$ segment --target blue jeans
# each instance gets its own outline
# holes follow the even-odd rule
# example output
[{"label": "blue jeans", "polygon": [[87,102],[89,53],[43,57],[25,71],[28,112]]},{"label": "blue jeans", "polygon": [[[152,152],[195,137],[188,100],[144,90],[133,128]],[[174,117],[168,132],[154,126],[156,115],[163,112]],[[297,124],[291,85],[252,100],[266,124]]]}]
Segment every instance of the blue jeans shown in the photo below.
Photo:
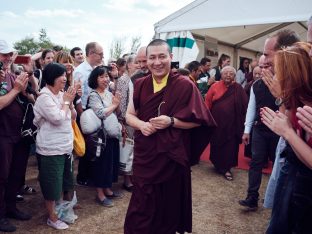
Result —
[{"label": "blue jeans", "polygon": [[271,219],[268,228],[266,232],[268,234],[286,234],[291,233],[291,229],[289,213],[290,205],[291,198],[297,171],[297,167],[286,159],[285,162],[281,169],[279,178],[278,179],[276,188],[274,196],[274,201],[272,210]]},{"label": "blue jeans", "polygon": [[267,186],[265,195],[263,207],[272,209],[274,200],[274,196],[277,182],[279,177],[281,168],[283,165],[285,161],[285,158],[280,158],[280,155],[285,148],[286,144],[285,140],[281,137],[276,148],[276,156],[272,172]]},{"label": "blue jeans", "polygon": [[290,217],[292,228],[296,233],[304,234],[305,233],[312,233],[312,170],[302,165],[300,165],[296,176],[291,199],[291,212]]}]

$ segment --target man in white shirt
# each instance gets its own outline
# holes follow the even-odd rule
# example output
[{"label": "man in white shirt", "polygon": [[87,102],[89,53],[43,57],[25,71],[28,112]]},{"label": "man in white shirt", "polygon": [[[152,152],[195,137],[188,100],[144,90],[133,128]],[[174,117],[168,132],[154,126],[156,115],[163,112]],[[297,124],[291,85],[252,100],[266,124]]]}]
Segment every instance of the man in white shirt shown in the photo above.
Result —
[{"label": "man in white shirt", "polygon": [[[253,209],[256,209],[258,205],[259,190],[261,182],[263,164],[266,162],[268,155],[274,161],[276,147],[279,137],[263,124],[260,118],[260,109],[267,106],[277,111],[279,107],[275,105],[275,97],[270,92],[268,88],[265,84],[262,79],[258,79],[253,84],[251,88],[250,97],[247,110],[244,134],[242,139],[245,144],[250,144],[250,134],[252,130],[252,157],[249,172],[249,181],[247,195],[247,199],[238,201],[240,205]],[[262,70],[267,66],[264,62],[266,56],[262,55],[259,60],[259,65]]]},{"label": "man in white shirt", "polygon": [[[73,75],[75,81],[80,81],[83,92],[81,97],[82,103],[82,108],[86,110],[87,101],[90,91],[88,84],[88,79],[90,74],[95,67],[103,63],[104,54],[102,46],[96,42],[91,42],[86,45],[85,51],[86,49],[86,60],[77,67],[75,69]],[[77,179],[77,183],[81,185],[85,185],[85,186],[89,185],[90,169],[90,162],[84,157],[80,157],[79,161]]]},{"label": "man in white shirt", "polygon": [[91,42],[86,45],[86,60],[82,63],[75,69],[73,74],[74,80],[79,81],[81,80],[83,93],[81,98],[82,100],[82,106],[84,110],[86,108],[87,100],[90,90],[88,86],[88,78],[92,70],[97,66],[103,63],[104,54],[102,46],[99,43],[95,42]]}]

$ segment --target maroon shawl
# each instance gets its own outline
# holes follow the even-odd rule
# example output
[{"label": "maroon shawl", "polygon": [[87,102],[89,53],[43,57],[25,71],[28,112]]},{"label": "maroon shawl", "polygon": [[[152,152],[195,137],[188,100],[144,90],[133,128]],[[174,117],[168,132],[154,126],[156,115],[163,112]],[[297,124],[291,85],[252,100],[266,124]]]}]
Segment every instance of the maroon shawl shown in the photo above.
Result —
[{"label": "maroon shawl", "polygon": [[211,110],[212,114],[216,121],[218,126],[215,131],[212,137],[211,142],[213,144],[223,145],[229,140],[234,138],[238,139],[238,142],[241,142],[241,138],[243,134],[244,129],[245,113],[246,115],[248,101],[247,96],[243,88],[237,83],[233,83],[224,94],[221,98],[213,102]]},{"label": "maroon shawl", "polygon": [[170,169],[170,161],[174,161],[183,166],[188,167],[199,161],[199,157],[209,142],[210,136],[215,124],[210,112],[203,101],[200,93],[195,85],[186,77],[176,74],[170,74],[168,79],[167,86],[157,93],[153,93],[152,75],[140,79],[135,83],[133,100],[135,109],[137,113],[137,117],[142,120],[147,122],[151,118],[158,116],[158,109],[160,109],[160,115],[172,116],[182,121],[198,123],[202,126],[191,130],[185,130],[171,127],[158,131],[150,136],[146,137],[139,131],[135,131],[134,166],[134,175],[140,177],[148,183],[155,183],[164,181],[172,175],[174,168]]}]

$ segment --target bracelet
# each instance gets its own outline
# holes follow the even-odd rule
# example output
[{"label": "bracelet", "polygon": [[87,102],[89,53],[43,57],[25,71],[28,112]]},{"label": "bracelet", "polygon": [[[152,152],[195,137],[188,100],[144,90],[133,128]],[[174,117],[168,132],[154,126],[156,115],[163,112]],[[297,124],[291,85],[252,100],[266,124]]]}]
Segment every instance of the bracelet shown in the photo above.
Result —
[{"label": "bracelet", "polygon": [[65,105],[66,105],[70,106],[70,102],[69,101],[65,101],[64,104]]}]

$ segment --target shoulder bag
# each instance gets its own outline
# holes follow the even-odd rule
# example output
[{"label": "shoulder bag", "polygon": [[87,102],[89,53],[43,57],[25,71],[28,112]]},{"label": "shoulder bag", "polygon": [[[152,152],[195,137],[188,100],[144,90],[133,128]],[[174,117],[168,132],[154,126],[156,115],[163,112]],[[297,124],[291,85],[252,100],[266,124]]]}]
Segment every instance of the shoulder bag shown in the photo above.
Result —
[{"label": "shoulder bag", "polygon": [[85,145],[85,141],[83,136],[80,130],[76,121],[74,119],[72,122],[73,133],[74,137],[73,146],[73,150],[75,155],[81,157],[85,155],[85,150],[86,146]]}]

